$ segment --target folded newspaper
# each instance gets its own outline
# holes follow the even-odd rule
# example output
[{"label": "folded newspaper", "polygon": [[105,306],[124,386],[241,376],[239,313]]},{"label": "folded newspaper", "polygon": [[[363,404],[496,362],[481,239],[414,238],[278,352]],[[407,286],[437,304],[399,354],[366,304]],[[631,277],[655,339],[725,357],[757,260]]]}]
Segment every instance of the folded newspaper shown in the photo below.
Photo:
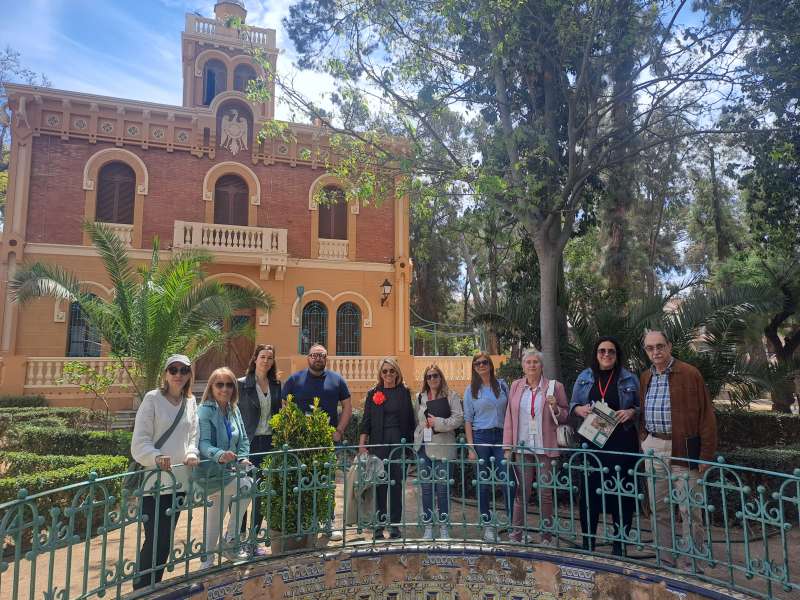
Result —
[{"label": "folded newspaper", "polygon": [[616,416],[616,412],[606,402],[596,402],[592,407],[591,411],[584,420],[578,431],[579,434],[599,447],[603,448],[619,422]]}]

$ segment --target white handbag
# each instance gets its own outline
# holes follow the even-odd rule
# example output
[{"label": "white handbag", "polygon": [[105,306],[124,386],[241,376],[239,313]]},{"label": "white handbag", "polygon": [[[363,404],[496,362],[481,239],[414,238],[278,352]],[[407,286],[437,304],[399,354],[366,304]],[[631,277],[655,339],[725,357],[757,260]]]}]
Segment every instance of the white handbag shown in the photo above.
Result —
[{"label": "white handbag", "polygon": [[[576,445],[575,440],[575,430],[571,425],[565,424],[559,424],[558,420],[552,408],[548,403],[553,420],[556,427],[557,444],[561,448],[572,448]],[[549,398],[554,396],[556,381],[551,379],[548,386],[546,397]]]}]

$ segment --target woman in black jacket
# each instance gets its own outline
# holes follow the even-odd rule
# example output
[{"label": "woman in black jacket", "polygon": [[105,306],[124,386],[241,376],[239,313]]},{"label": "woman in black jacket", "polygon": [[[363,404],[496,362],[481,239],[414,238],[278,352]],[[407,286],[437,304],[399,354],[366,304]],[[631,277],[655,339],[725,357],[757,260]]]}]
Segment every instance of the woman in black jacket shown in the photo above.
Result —
[{"label": "woman in black jacket", "polygon": [[416,420],[409,388],[405,386],[399,364],[394,358],[386,358],[381,361],[377,378],[377,385],[368,392],[365,400],[364,411],[360,427],[360,453],[368,453],[367,444],[370,444],[369,452],[381,459],[390,459],[387,480],[394,482],[376,486],[378,522],[374,535],[375,539],[384,539],[384,527],[379,524],[387,522],[387,494],[390,484],[390,537],[394,539],[399,538],[401,534],[398,524],[402,522],[403,509],[404,471],[405,455],[400,449],[392,451],[404,439],[408,444],[413,444]]},{"label": "woman in black jacket", "polygon": [[[238,380],[239,408],[250,444],[251,461],[254,466],[259,467],[264,457],[263,453],[272,450],[272,433],[269,423],[270,418],[281,409],[281,384],[277,377],[276,360],[274,346],[266,344],[258,344],[255,348],[246,375]],[[254,517],[252,525],[255,530],[253,538],[257,537],[262,518],[260,507],[260,497],[255,498]],[[253,551],[257,556],[267,555],[264,548],[256,546]],[[242,525],[242,532],[247,529],[247,519],[245,518]],[[253,489],[258,490],[258,479]]]}]

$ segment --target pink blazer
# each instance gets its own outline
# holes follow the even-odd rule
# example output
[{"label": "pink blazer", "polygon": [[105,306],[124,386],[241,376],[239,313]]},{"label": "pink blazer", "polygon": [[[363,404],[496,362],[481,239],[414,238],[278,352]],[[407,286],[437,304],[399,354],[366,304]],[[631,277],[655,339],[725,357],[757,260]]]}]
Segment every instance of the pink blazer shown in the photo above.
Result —
[{"label": "pink blazer", "polygon": [[[525,377],[513,382],[510,391],[510,396],[505,415],[503,434],[503,448],[510,449],[517,445],[520,403],[525,386]],[[549,406],[545,403],[545,413],[542,420],[542,433],[544,445],[548,450],[545,454],[550,457],[555,457],[559,456],[557,439],[556,426],[550,413]],[[556,416],[559,424],[567,423],[569,412],[569,405],[563,383],[556,381],[554,391],[559,412]],[[542,377],[542,388],[546,394],[550,381]]]}]

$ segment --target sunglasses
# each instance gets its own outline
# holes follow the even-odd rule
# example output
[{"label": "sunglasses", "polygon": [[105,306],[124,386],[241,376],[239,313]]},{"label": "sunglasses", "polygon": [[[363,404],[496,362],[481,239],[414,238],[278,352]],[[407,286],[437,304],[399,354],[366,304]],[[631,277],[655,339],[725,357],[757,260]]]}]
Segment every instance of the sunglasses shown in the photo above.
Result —
[{"label": "sunglasses", "polygon": [[382,371],[381,369],[381,374],[386,375],[392,375],[396,374],[396,370],[394,369],[383,369]]},{"label": "sunglasses", "polygon": [[327,355],[328,354],[322,353],[313,353],[308,355],[310,358],[319,360],[322,359],[326,359]]},{"label": "sunglasses", "polygon": [[233,382],[227,381],[217,381],[214,383],[214,387],[220,390],[223,389],[232,389],[236,386]]},{"label": "sunglasses", "polygon": [[431,373],[426,375],[426,379],[429,380],[440,379],[440,374],[438,373]]},{"label": "sunglasses", "polygon": [[182,375],[187,375],[191,373],[191,368],[188,366],[183,366],[179,367],[171,365],[166,369],[171,375],[175,375],[179,373]]},{"label": "sunglasses", "polygon": [[597,352],[601,355],[615,356],[617,354],[616,349],[612,348],[611,349],[603,348],[599,348]]},{"label": "sunglasses", "polygon": [[490,362],[491,361],[484,359],[480,359],[482,360],[478,360],[473,363],[475,367],[482,366],[489,366]]}]

